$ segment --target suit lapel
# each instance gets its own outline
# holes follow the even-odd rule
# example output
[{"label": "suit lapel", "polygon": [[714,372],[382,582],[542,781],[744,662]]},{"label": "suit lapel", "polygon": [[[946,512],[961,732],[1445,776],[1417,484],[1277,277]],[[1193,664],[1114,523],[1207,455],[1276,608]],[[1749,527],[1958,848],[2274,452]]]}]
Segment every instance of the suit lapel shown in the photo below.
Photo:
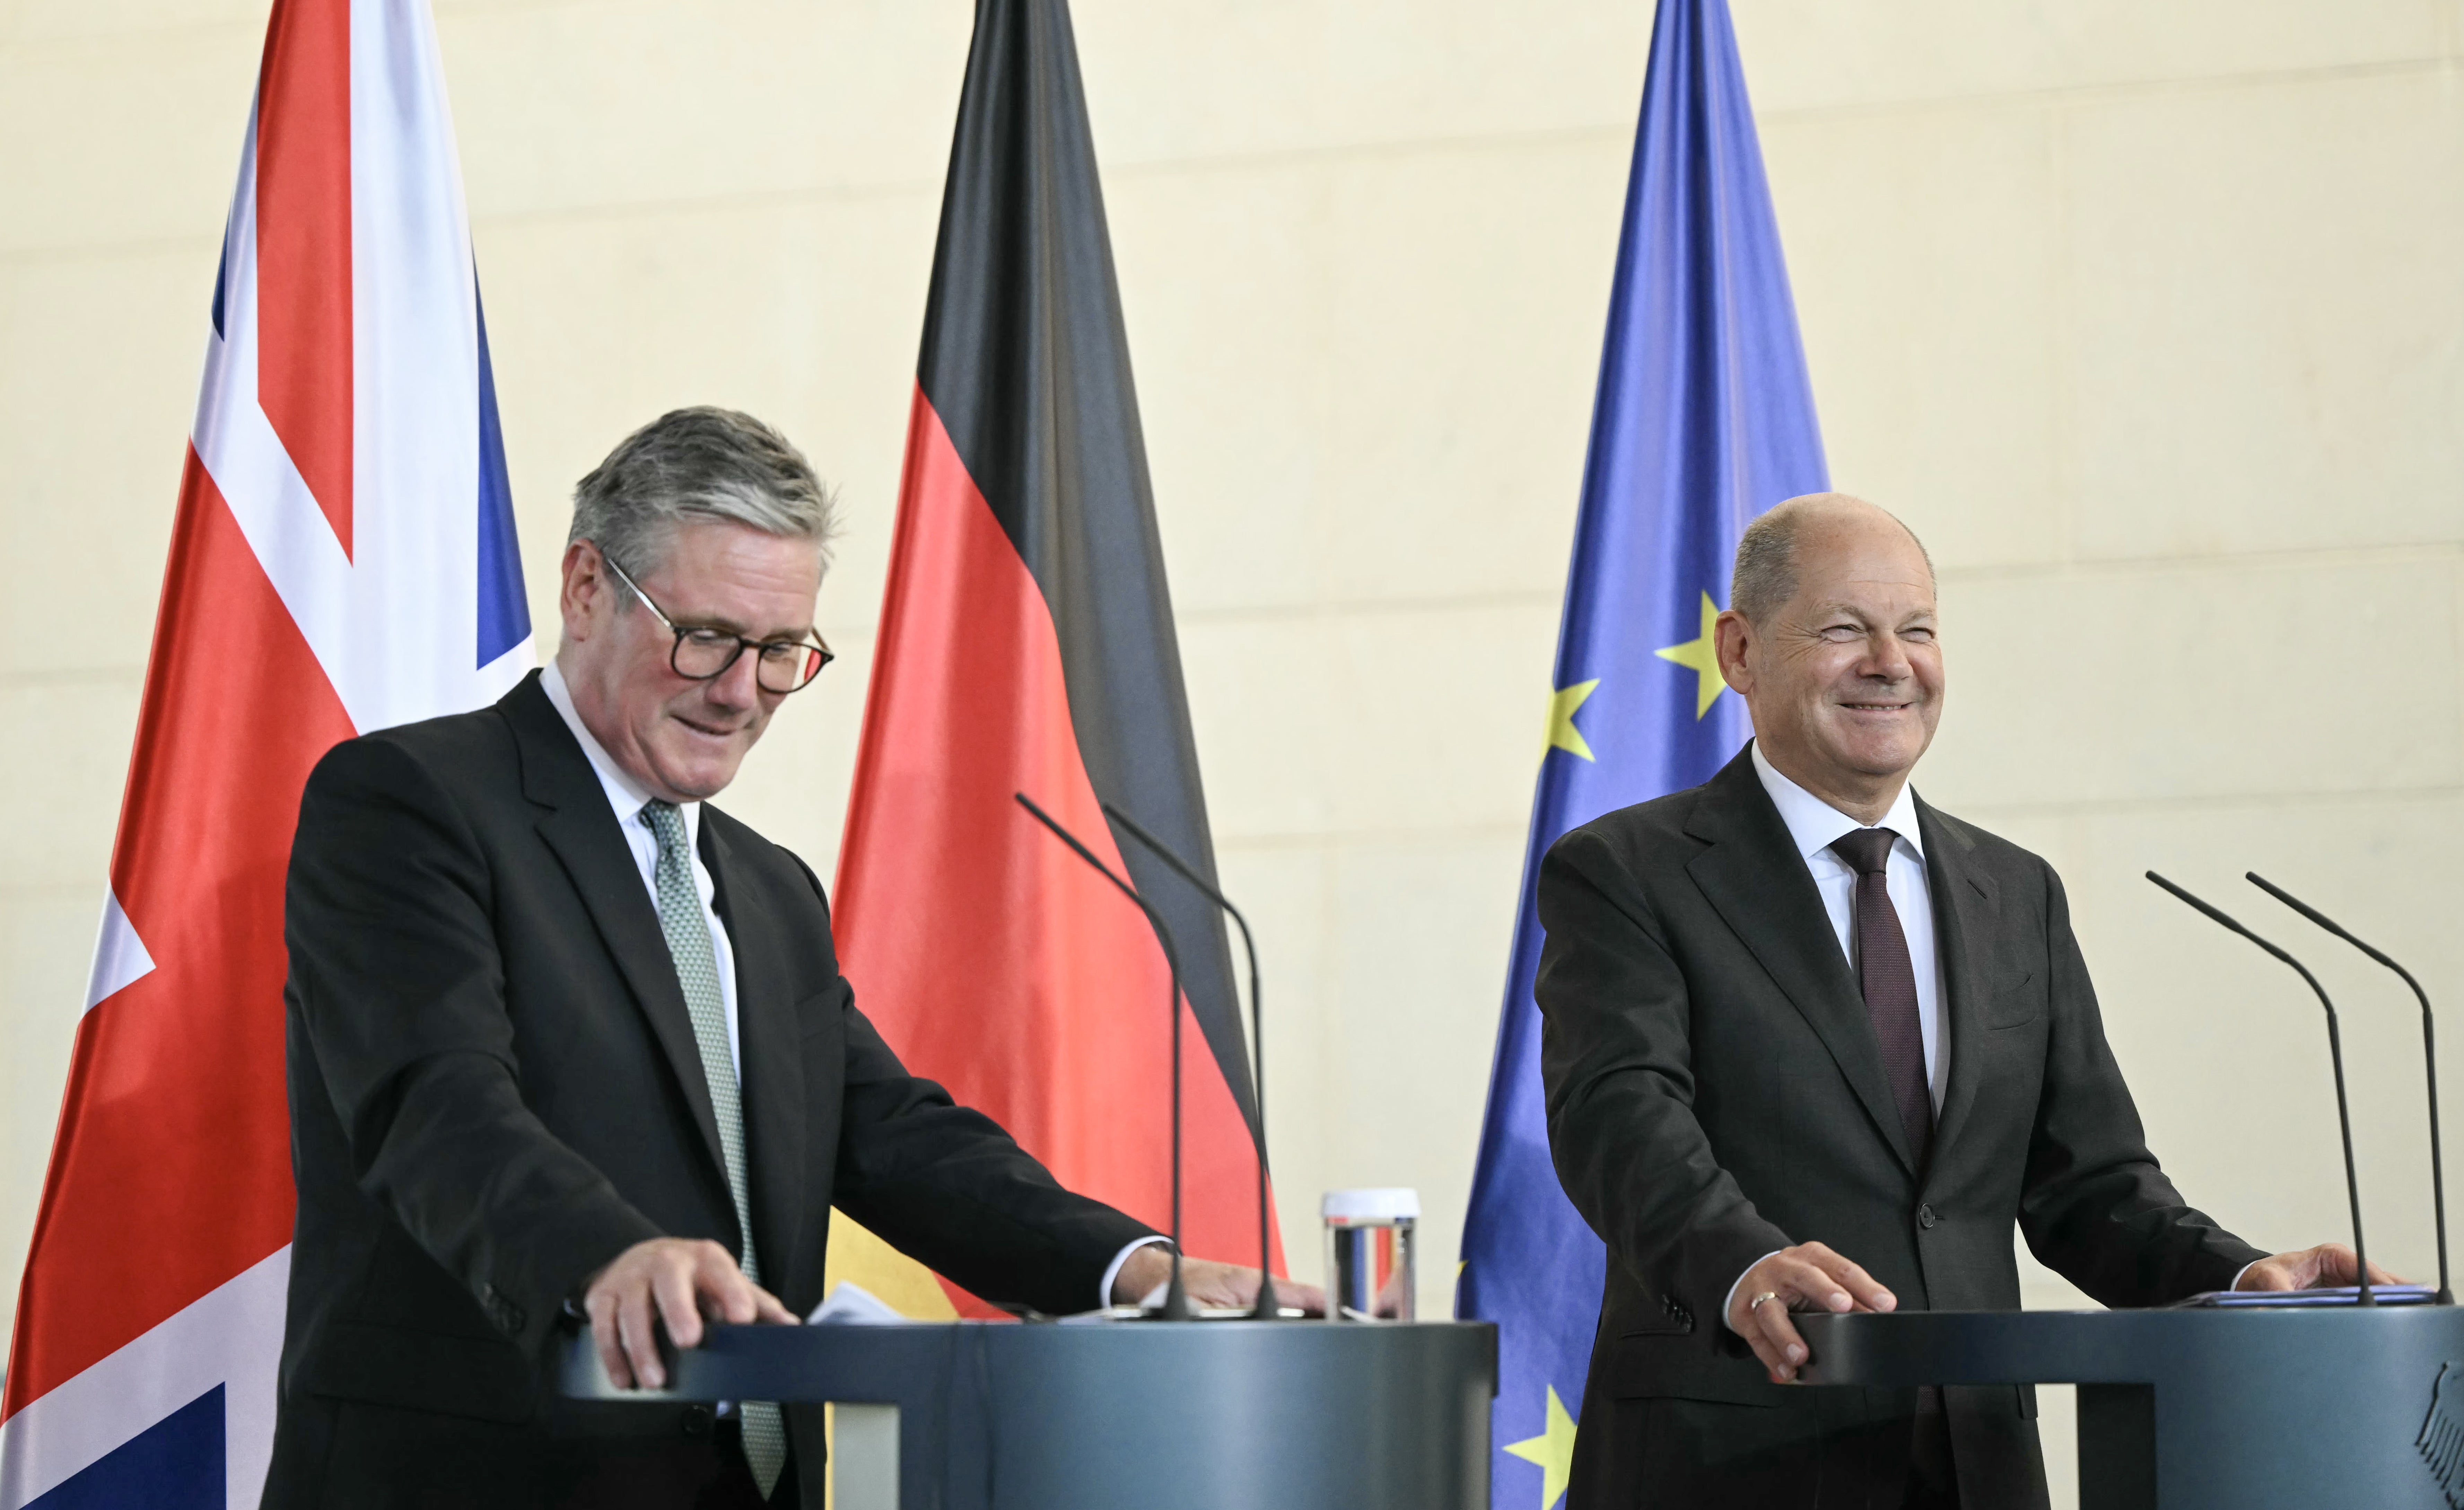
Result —
[{"label": "suit lapel", "polygon": [[724,831],[728,821],[705,804],[701,813],[699,849],[715,882],[714,908],[729,935],[737,978],[738,1054],[748,1155],[748,1178],[755,1236],[775,1288],[792,1267],[802,1236],[804,1103],[800,1035],[783,961],[774,946],[781,925],[765,904],[759,888],[743,883],[737,859]]},{"label": "suit lapel", "polygon": [[725,1187],[724,1159],[707,1083],[687,1006],[653,905],[596,774],[534,674],[501,702],[520,752],[525,797],[549,810],[538,820],[538,831],[563,866],[677,1078],[711,1163]]},{"label": "suit lapel", "polygon": [[1752,765],[1749,749],[1730,762],[1705,788],[1686,831],[1710,845],[1687,864],[1697,886],[1819,1037],[1876,1127],[1906,1168],[1915,1170],[1864,1002],[1830,926],[1815,883]]},{"label": "suit lapel", "polygon": [[1975,950],[1981,940],[1991,935],[1998,919],[1998,888],[1972,862],[1973,842],[1956,825],[1919,799],[1917,804],[1925,846],[1946,1004],[1944,1016],[1949,1038],[1949,1075],[1934,1143],[1937,1149],[1948,1148],[1957,1137],[1976,1101],[1983,1071],[1982,1005]]}]

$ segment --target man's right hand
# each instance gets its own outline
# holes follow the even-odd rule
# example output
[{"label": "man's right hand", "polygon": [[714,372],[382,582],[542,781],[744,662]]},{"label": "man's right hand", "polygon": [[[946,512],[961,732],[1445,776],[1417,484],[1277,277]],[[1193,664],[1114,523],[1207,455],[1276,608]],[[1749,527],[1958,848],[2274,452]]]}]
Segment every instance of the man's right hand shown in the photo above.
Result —
[{"label": "man's right hand", "polygon": [[1837,1313],[1857,1310],[1886,1312],[1896,1309],[1896,1298],[1857,1265],[1815,1241],[1771,1253],[1749,1268],[1735,1286],[1726,1324],[1748,1342],[1774,1383],[1791,1383],[1809,1353],[1789,1314],[1793,1307],[1818,1308]]},{"label": "man's right hand", "polygon": [[677,1347],[694,1347],[702,1339],[703,1316],[739,1325],[759,1321],[793,1324],[798,1320],[774,1296],[744,1277],[728,1249],[714,1240],[664,1237],[645,1240],[626,1250],[589,1280],[583,1300],[600,1360],[616,1388],[663,1388],[666,1380],[652,1323],[663,1320],[670,1338]]}]

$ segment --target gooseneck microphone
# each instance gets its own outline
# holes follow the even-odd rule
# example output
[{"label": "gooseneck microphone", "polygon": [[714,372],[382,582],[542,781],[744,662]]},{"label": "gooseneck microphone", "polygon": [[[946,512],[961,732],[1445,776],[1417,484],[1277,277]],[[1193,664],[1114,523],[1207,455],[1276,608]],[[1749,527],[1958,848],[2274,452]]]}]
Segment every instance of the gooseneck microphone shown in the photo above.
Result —
[{"label": "gooseneck microphone", "polygon": [[2410,973],[2386,953],[2364,941],[2308,905],[2252,871],[2245,878],[2327,931],[2333,933],[2400,976],[2415,995],[2421,1008],[2429,1100],[2429,1125],[2432,1173],[2439,1279],[2434,1303],[2453,1304],[2450,1277],[2436,1071],[2433,1014],[2425,990]]},{"label": "gooseneck microphone", "polygon": [[2283,949],[2256,934],[2236,920],[2150,869],[2145,873],[2147,879],[2220,925],[2246,939],[2297,971],[2319,997],[2326,1014],[2347,1184],[2357,1271],[2357,1304],[2374,1305],[2364,1242],[2362,1216],[2337,1012],[2322,986],[2309,970]]},{"label": "gooseneck microphone", "polygon": [[1262,1281],[1251,1318],[1259,1320],[1279,1320],[1281,1314],[1271,1271],[1271,1245],[1268,1219],[1268,1174],[1264,1091],[1263,1031],[1258,957],[1253,935],[1244,916],[1221,891],[1163,842],[1111,803],[1103,802],[1102,811],[1233,920],[1242,933],[1247,959],[1250,1008],[1252,1020],[1253,1085],[1257,1122],[1257,1193]]},{"label": "gooseneck microphone", "polygon": [[1182,1209],[1182,1158],[1180,987],[1177,952],[1169,929],[1159,914],[1129,882],[1117,875],[1070,832],[1020,791],[1013,799],[1139,908],[1153,927],[1167,962],[1171,992],[1171,1231],[1172,1248],[1170,1279],[1161,1313],[1165,1321],[1194,1320],[1194,1315],[1183,1281],[1181,1243]]}]

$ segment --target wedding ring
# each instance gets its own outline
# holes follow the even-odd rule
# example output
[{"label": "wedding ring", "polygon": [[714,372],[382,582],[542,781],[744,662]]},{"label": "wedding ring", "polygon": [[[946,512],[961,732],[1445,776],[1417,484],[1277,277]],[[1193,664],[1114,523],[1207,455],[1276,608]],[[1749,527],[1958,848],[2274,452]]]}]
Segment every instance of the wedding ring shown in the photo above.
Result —
[{"label": "wedding ring", "polygon": [[1780,1298],[1777,1291],[1765,1291],[1751,1298],[1749,1302],[1749,1315],[1753,1314],[1761,1304]]}]

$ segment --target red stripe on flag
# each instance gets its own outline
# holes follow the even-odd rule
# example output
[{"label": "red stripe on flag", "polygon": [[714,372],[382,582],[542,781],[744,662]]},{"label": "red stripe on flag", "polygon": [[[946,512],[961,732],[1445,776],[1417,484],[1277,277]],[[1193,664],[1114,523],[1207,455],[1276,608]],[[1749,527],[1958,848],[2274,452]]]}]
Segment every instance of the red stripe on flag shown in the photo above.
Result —
[{"label": "red stripe on flag", "polygon": [[90,1367],[289,1241],[294,1207],[284,1076],[282,886],[301,792],[316,759],[353,731],[343,708],[192,449],[187,460],[112,870],[113,890],[157,968],[84,1015],[24,1279],[0,1419]]},{"label": "red stripe on flag", "polygon": [[354,428],[350,36],[348,0],[277,0],[270,21],[259,86],[256,183],[258,403],[348,556],[352,548]]},{"label": "red stripe on flag", "polygon": [[[860,1005],[907,1064],[997,1120],[1067,1185],[1163,1229],[1171,1216],[1167,975],[1155,935],[1140,911],[1019,808],[1011,794],[1024,791],[1119,871],[1122,864],[1082,761],[1069,712],[1057,634],[1045,601],[919,389],[914,405],[890,580],[836,891],[835,937]],[[1245,1119],[1184,1001],[1185,1240],[1193,1254],[1256,1261],[1255,1156]],[[962,1312],[998,1315],[949,1285]]]}]

